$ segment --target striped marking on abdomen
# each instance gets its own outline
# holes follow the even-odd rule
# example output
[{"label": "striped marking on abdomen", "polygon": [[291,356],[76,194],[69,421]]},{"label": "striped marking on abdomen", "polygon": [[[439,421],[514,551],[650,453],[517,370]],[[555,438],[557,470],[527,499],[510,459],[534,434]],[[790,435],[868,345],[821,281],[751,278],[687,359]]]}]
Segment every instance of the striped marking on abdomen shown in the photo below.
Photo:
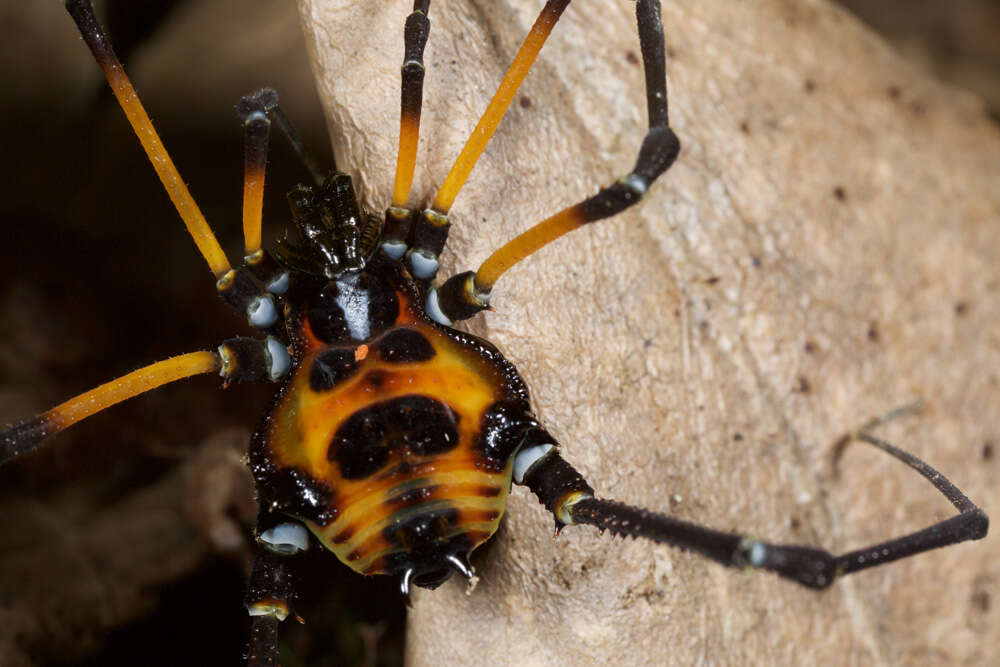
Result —
[{"label": "striped marking on abdomen", "polygon": [[475,548],[495,532],[505,508],[510,481],[510,471],[495,473],[462,469],[449,471],[439,471],[413,478],[389,488],[372,489],[340,504],[338,518],[326,527],[306,522],[314,534],[346,565],[363,574],[379,574],[379,562],[396,551],[406,551],[406,546],[396,543],[388,537],[394,526],[401,526],[419,517],[452,514],[457,516],[451,525],[443,528],[441,539],[445,540],[460,534],[468,535],[471,548]]}]

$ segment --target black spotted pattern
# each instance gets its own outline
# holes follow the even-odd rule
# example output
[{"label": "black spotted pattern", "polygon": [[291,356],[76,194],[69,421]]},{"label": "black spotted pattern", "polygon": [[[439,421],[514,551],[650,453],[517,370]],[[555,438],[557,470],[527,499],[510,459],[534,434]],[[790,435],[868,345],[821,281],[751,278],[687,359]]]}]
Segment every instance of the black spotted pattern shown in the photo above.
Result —
[{"label": "black spotted pattern", "polygon": [[435,349],[423,334],[418,331],[407,328],[396,328],[387,333],[383,338],[376,343],[376,350],[385,361],[398,364],[422,362],[432,359],[436,353]]},{"label": "black spotted pattern", "polygon": [[378,403],[355,413],[338,430],[332,439],[328,452],[328,460],[338,464],[342,477],[349,480],[367,478],[383,467],[394,453],[407,457],[440,454],[454,449],[459,443],[458,428],[459,415],[440,401],[421,395],[409,395]]},{"label": "black spotted pattern", "polygon": [[310,371],[309,379],[310,387],[314,392],[322,392],[327,391],[351,377],[358,370],[358,363],[353,349],[332,349],[322,353],[316,358]]}]

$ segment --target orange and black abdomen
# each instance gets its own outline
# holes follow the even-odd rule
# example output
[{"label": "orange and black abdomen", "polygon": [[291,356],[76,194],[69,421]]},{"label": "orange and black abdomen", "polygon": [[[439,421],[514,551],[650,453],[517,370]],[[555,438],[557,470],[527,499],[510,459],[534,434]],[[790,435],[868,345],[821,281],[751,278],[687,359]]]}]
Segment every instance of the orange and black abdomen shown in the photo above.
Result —
[{"label": "orange and black abdomen", "polygon": [[296,365],[254,441],[251,461],[261,495],[275,510],[300,518],[327,548],[352,569],[364,574],[438,571],[448,555],[465,556],[496,531],[511,483],[513,453],[538,427],[530,412],[526,387],[512,366],[487,341],[432,323],[418,306],[416,287],[396,262],[382,258],[348,285],[341,280],[298,287],[302,294],[290,296]]}]

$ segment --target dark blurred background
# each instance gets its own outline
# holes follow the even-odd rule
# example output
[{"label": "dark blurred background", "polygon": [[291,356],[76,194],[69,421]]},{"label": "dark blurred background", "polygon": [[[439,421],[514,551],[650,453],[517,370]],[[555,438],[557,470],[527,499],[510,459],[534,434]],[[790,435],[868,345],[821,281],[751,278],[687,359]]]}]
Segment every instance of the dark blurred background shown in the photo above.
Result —
[{"label": "dark blurred background", "polygon": [[1000,120],[1000,0],[841,0],[837,1],[890,41],[902,55],[939,78],[974,92],[986,102],[994,119]]},{"label": "dark blurred background", "polygon": [[[254,509],[248,474],[241,460],[250,432],[266,409],[272,386],[236,386],[220,392],[218,378],[200,377],[159,390],[93,418],[55,439],[52,445],[0,471],[0,665],[241,664],[248,624],[243,598]],[[213,348],[226,337],[254,334],[217,302],[211,273],[197,252],[82,40],[59,1],[1,1],[0,16],[6,38],[0,41],[0,147],[5,169],[0,184],[4,238],[0,275],[0,424],[21,419],[144,364],[187,351]],[[293,1],[233,0],[151,2],[113,1],[98,3],[98,11],[167,148],[233,262],[241,258],[242,126],[232,108],[239,97],[266,85],[278,89],[284,110],[322,163],[330,164],[326,132]],[[390,580],[367,581],[330,558],[317,558],[301,611],[308,624],[285,623],[283,664],[393,665],[401,663],[404,605]],[[286,220],[285,191],[309,177],[277,132],[273,137],[265,209],[266,231],[273,238]]]},{"label": "dark blurred background", "polygon": [[[222,393],[215,379],[199,378],[136,399],[63,434],[50,446],[0,471],[0,665],[240,664],[247,625],[242,599],[254,510],[241,454],[249,433],[266,408],[270,387],[234,387]],[[60,2],[1,0],[0,136],[3,249],[0,264],[0,423],[16,421],[153,360],[215,345],[229,336],[251,333],[217,303],[209,271],[193,245]],[[241,127],[231,109],[237,98],[262,86],[274,87],[306,142],[326,163],[328,142],[293,2],[268,0],[111,0],[97,4],[114,43],[175,161],[231,258],[239,258],[242,173]],[[841,0],[919,66],[981,95],[1000,120],[1000,0]],[[364,581],[330,558],[317,557],[303,614],[307,624],[286,623],[283,664],[401,664],[404,605],[390,580]],[[272,237],[286,218],[283,192],[307,176],[280,137],[275,136],[269,172],[264,227]]]}]

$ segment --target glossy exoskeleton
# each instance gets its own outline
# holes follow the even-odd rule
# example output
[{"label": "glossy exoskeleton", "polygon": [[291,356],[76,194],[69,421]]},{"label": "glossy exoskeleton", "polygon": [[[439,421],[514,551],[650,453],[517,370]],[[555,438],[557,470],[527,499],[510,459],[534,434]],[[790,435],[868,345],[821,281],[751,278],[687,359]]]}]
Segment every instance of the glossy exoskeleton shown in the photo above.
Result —
[{"label": "glossy exoskeleton", "polygon": [[[405,595],[414,585],[434,589],[455,573],[473,578],[469,554],[496,532],[512,482],[528,486],[553,515],[557,525],[585,524],[690,550],[730,567],[765,569],[811,588],[824,589],[839,576],[952,543],[984,537],[989,525],[985,514],[930,466],[870,434],[872,422],[853,434],[918,470],[955,505],[960,514],[915,533],[839,556],[812,547],[772,544],[748,535],[721,532],[595,496],[592,488],[559,453],[557,443],[533,415],[527,387],[512,364],[489,342],[451,327],[488,307],[492,287],[506,269],[567,232],[618,213],[640,201],[649,187],[676,160],[681,147],[668,122],[664,46],[659,0],[638,0],[636,10],[648,104],[649,128],[632,171],[594,195],[549,217],[499,249],[478,269],[437,283],[438,258],[447,241],[450,207],[569,0],[548,0],[497,93],[429,206],[409,208],[422,98],[423,51],[429,32],[429,0],[417,0],[406,23],[399,154],[393,198],[383,217],[360,208],[349,176],[335,168],[320,175],[278,106],[276,93],[265,89],[240,101],[236,109],[245,126],[244,258],[240,268],[232,268],[161,144],[94,15],[89,0],[68,0],[66,4],[217,281],[219,297],[263,334],[263,339],[233,337],[212,352],[195,352],[153,364],[71,400],[0,433],[0,463],[35,447],[41,440],[108,406],[184,377],[218,371],[226,383],[269,380],[281,383],[270,409],[251,440],[250,463],[259,498],[258,549],[245,602],[253,620],[248,660],[253,665],[275,664],[277,625],[294,611],[297,580],[292,572],[297,553],[319,544],[359,574],[396,576]],[[315,183],[289,192],[292,225],[272,254],[261,245],[261,203],[270,125],[275,121],[312,171]]]}]

